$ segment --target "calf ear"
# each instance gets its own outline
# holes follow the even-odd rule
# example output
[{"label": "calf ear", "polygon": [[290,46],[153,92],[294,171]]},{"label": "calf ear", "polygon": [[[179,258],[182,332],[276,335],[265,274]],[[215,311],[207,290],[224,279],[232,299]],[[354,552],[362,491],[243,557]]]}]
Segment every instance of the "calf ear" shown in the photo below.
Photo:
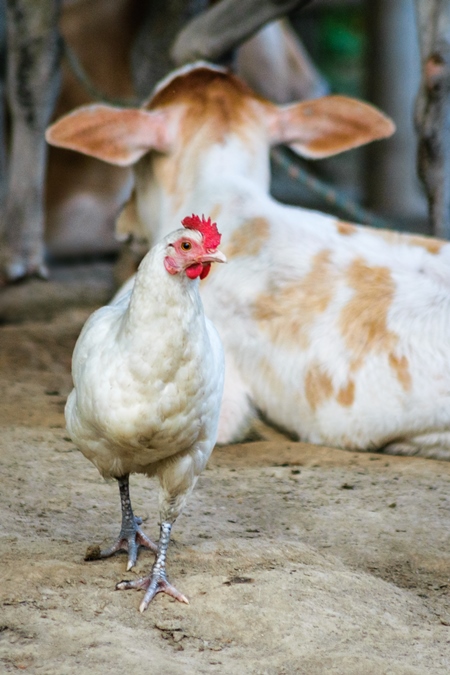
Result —
[{"label": "calf ear", "polygon": [[61,118],[48,128],[45,135],[47,142],[52,145],[77,151],[119,166],[130,166],[153,148],[163,153],[169,149],[169,128],[167,116],[164,112],[152,112],[142,109],[124,109],[98,104],[93,104],[79,108]]},{"label": "calf ear", "polygon": [[339,153],[391,135],[396,130],[393,121],[371,105],[340,95],[333,95],[286,106],[274,106],[269,117],[269,131],[272,144],[288,144],[301,155],[308,158],[317,159],[334,155]]}]

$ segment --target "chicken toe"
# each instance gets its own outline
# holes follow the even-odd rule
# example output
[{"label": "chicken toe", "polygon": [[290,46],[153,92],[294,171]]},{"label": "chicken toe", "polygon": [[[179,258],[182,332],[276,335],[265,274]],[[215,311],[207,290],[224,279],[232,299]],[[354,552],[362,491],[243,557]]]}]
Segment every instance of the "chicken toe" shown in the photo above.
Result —
[{"label": "chicken toe", "polygon": [[151,571],[150,575],[136,580],[129,581],[125,580],[120,582],[116,585],[116,590],[123,590],[134,589],[138,590],[142,589],[146,591],[145,595],[139,607],[140,613],[144,612],[157,593],[164,592],[179,601],[189,604],[189,602],[185,595],[181,593],[172,585],[168,582],[165,567],[165,562],[170,536],[171,524],[167,522],[161,523],[161,532],[156,560]]},{"label": "chicken toe", "polygon": [[145,595],[139,607],[140,613],[144,612],[157,593],[163,592],[169,595],[179,601],[184,603],[189,604],[189,600],[171,584],[168,581],[165,572],[152,570],[152,573],[146,577],[129,581],[125,580],[120,582],[116,585],[116,590],[124,590],[133,589],[146,591]]},{"label": "chicken toe", "polygon": [[145,534],[141,529],[142,519],[134,516],[132,509],[129,493],[129,479],[128,475],[118,479],[120,493],[122,513],[122,523],[120,532],[118,537],[112,546],[105,550],[101,550],[97,547],[89,547],[85,555],[85,560],[92,560],[106,558],[113,555],[117,552],[123,550],[128,552],[127,572],[136,565],[139,546],[142,546],[151,550],[152,552],[157,553],[158,548]]}]

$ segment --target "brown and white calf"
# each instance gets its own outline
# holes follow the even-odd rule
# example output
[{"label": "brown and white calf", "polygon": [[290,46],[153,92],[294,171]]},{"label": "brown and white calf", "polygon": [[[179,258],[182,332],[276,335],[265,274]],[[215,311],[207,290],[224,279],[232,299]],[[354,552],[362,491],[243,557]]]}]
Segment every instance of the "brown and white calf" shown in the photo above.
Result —
[{"label": "brown and white calf", "polygon": [[150,242],[172,229],[186,212],[202,212],[219,223],[229,264],[213,272],[202,284],[202,297],[207,315],[216,323],[226,352],[226,384],[220,424],[220,442],[241,440],[257,410],[301,439],[351,449],[383,449],[394,452],[450,459],[450,244],[433,239],[377,230],[342,222],[329,215],[278,203],[268,194],[270,145],[289,142],[303,156],[321,158],[393,133],[393,124],[373,107],[338,95],[287,106],[277,106],[254,95],[240,80],[220,69],[199,64],[178,71],[160,84],[146,108],[127,110],[95,105],[76,110],[51,127],[46,136],[51,144],[69,147],[119,165],[135,165],[135,189],[119,220],[119,231],[146,237]]}]

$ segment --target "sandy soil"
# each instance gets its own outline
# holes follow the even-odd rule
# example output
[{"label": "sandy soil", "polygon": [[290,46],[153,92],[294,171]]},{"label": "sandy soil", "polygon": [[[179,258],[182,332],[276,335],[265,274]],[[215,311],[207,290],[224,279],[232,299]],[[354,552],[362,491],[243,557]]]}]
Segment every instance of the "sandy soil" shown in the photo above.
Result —
[{"label": "sandy soil", "polygon": [[[188,607],[159,594],[143,616],[138,611],[141,593],[114,591],[116,581],[146,572],[153,561],[150,552],[141,552],[137,569],[126,574],[124,554],[105,561],[83,562],[86,545],[109,542],[117,535],[120,515],[117,485],[105,483],[65,435],[63,409],[71,385],[69,367],[73,344],[89,311],[75,307],[46,323],[38,321],[0,327],[0,418],[1,506],[0,671],[68,675],[84,673],[232,674],[447,675],[450,671],[450,464],[437,461],[348,452],[293,442],[261,425],[259,441],[216,450],[184,514],[176,524],[168,562],[169,578],[191,599]],[[145,530],[154,538],[158,532],[155,482],[133,476],[131,486],[135,511],[145,519]]]}]

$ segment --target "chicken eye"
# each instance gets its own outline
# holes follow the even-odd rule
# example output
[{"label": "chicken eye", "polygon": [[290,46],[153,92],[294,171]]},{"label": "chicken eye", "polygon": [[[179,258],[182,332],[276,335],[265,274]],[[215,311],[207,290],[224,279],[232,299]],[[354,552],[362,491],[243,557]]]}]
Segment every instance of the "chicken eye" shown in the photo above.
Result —
[{"label": "chicken eye", "polygon": [[190,250],[192,248],[192,244],[190,242],[186,241],[185,241],[181,243],[181,248],[186,251]]}]

